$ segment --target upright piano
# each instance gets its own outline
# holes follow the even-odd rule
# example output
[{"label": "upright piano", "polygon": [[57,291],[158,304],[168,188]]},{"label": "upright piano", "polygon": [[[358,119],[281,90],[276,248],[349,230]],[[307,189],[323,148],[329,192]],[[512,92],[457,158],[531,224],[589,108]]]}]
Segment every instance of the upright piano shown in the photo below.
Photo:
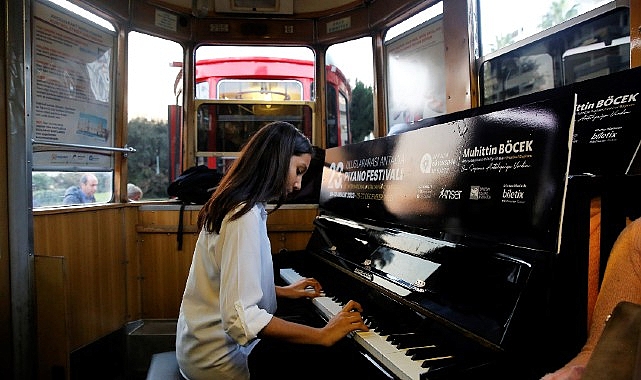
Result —
[{"label": "upright piano", "polygon": [[549,350],[548,325],[553,322],[549,314],[550,262],[558,248],[564,198],[567,183],[574,104],[574,96],[564,96],[491,112],[400,134],[326,150],[319,196],[319,215],[306,250],[284,253],[275,263],[284,282],[291,283],[301,276],[318,278],[326,294],[312,301],[315,311],[325,319],[331,318],[350,298],[361,303],[370,332],[356,332],[348,338],[368,359],[390,378],[410,379],[497,378],[536,378]]},{"label": "upright piano", "polygon": [[[634,80],[624,78],[610,94],[607,86],[596,86],[600,91],[577,94],[577,88],[558,89],[504,105],[451,116],[431,125],[364,142],[326,150],[319,189],[319,215],[306,250],[276,254],[275,266],[284,283],[291,283],[301,276],[318,278],[326,294],[309,302],[311,314],[325,320],[332,317],[351,298],[361,303],[370,332],[355,332],[345,339],[380,372],[383,379],[538,379],[576,354],[586,338],[587,322],[586,290],[589,206],[594,187],[593,178],[608,179],[607,170],[613,170],[593,155],[596,148],[631,169],[630,159],[638,149],[640,132],[624,128],[631,116],[640,114],[636,101],[615,111],[596,108],[598,97],[624,98],[617,91],[632,94],[639,85],[639,72],[633,71]],[[619,116],[621,128],[586,123]],[[595,140],[593,136],[600,131],[619,133],[617,138]],[[626,89],[623,82],[637,87]]]}]

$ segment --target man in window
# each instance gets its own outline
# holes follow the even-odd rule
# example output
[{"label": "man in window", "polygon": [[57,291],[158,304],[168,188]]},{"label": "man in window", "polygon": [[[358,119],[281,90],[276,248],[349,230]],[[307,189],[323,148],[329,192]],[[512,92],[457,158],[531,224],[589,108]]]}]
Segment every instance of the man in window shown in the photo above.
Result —
[{"label": "man in window", "polygon": [[96,201],[94,195],[97,189],[98,183],[97,177],[91,173],[84,173],[80,180],[79,186],[70,186],[65,192],[63,200],[63,204],[73,204],[92,203]]}]

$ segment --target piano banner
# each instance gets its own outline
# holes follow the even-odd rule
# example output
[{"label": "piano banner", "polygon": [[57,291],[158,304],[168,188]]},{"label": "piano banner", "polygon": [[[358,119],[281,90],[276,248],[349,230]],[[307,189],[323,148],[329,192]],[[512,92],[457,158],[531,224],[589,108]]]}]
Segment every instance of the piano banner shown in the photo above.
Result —
[{"label": "piano banner", "polygon": [[577,94],[576,117],[570,169],[570,174],[611,175],[641,175],[641,153],[638,152],[641,141],[641,129],[638,124],[641,117],[641,68],[636,68],[577,83],[571,86]]},{"label": "piano banner", "polygon": [[434,234],[459,240],[467,238],[486,240],[535,249],[558,252],[563,205],[567,180],[573,124],[575,97],[565,95],[483,114],[350,145],[327,149],[319,202],[321,209],[346,218],[381,223],[421,230],[422,234]]}]

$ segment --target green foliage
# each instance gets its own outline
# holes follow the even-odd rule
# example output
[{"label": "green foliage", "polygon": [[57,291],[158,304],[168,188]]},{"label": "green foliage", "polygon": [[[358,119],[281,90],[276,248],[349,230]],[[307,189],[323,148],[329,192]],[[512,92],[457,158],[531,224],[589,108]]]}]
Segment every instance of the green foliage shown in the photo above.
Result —
[{"label": "green foliage", "polygon": [[578,13],[578,8],[579,4],[576,3],[570,7],[567,0],[560,0],[552,3],[548,12],[543,16],[543,20],[539,26],[542,30],[553,26],[561,23],[577,15]]},{"label": "green foliage", "polygon": [[127,160],[128,182],[136,184],[143,190],[143,200],[162,199],[168,199],[166,190],[169,183],[169,128],[166,121],[152,121],[142,118],[136,118],[129,121],[128,126],[128,135],[127,144],[136,149],[135,153],[129,154]]},{"label": "green foliage", "polygon": [[361,142],[373,131],[374,127],[373,91],[371,86],[366,87],[362,82],[356,79],[356,84],[352,91],[352,98],[349,107],[351,131],[352,133],[352,143]]}]

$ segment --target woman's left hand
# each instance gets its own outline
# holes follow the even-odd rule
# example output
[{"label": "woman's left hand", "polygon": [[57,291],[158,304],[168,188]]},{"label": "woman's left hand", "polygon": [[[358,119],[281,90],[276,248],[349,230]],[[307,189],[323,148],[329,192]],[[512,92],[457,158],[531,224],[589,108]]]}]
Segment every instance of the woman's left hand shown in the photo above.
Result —
[{"label": "woman's left hand", "polygon": [[316,279],[312,278],[303,278],[289,285],[285,286],[281,286],[276,288],[278,296],[289,298],[304,298],[302,297],[312,298],[317,297],[323,295],[322,288],[320,284]]}]

